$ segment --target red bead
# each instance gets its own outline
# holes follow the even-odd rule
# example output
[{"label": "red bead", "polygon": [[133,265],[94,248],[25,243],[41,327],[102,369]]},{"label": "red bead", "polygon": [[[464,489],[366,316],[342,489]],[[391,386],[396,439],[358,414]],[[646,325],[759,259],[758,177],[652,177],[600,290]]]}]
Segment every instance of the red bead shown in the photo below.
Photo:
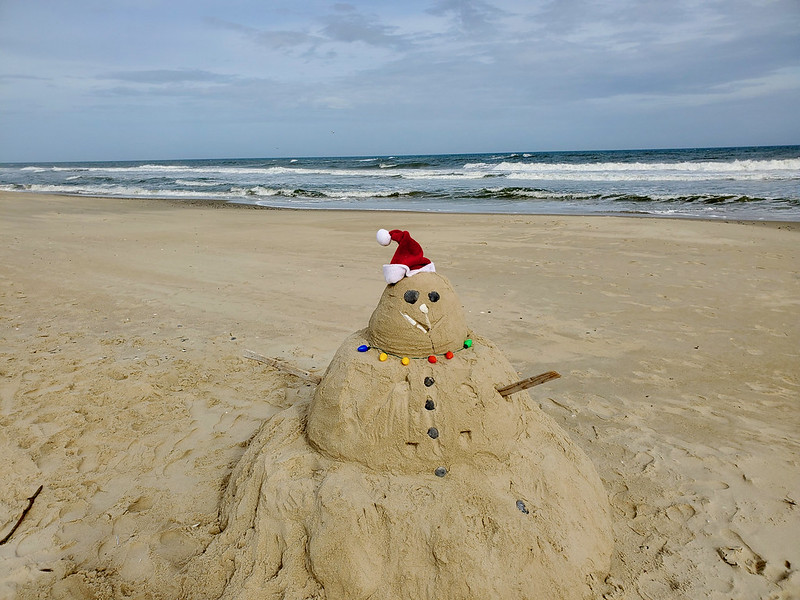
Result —
[{"label": "red bead", "polygon": [[436,356],[432,355],[431,354],[428,358],[428,361],[431,363],[436,363],[437,361],[437,360]]},{"label": "red bead", "polygon": [[454,356],[453,352],[449,351],[445,354],[445,357],[448,359],[452,359]]}]

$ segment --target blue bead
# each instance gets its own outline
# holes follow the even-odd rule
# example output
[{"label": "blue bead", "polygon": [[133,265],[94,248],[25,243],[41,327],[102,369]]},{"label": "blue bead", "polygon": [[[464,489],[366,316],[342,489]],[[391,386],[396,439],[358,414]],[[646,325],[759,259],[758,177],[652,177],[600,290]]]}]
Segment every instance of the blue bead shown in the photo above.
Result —
[{"label": "blue bead", "polygon": [[365,345],[362,345],[357,348],[358,352],[365,352],[369,350],[369,346]]}]

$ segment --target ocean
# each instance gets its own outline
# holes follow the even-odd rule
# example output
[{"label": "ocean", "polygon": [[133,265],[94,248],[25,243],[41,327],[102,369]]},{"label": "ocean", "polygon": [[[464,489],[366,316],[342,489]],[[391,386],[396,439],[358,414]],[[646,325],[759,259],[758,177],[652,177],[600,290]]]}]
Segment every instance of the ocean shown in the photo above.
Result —
[{"label": "ocean", "polygon": [[695,149],[503,153],[393,156],[185,160],[151,161],[0,164],[0,190],[136,198],[204,199],[276,207],[314,209],[348,209],[519,214],[641,215],[690,218],[800,221],[800,146]]}]

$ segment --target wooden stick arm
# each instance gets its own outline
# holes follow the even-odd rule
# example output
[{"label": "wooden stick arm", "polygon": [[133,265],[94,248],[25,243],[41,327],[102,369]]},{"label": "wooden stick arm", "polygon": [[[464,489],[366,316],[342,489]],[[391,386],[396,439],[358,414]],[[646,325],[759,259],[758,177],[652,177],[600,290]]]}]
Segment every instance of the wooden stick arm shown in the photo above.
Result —
[{"label": "wooden stick arm", "polygon": [[539,375],[527,378],[517,382],[496,389],[504,398],[512,394],[554,379],[561,378],[560,374],[554,371],[550,371]]},{"label": "wooden stick arm", "polygon": [[319,384],[323,378],[304,370],[295,367],[277,359],[266,357],[249,350],[244,350],[243,357],[267,364],[273,367],[307,381],[315,384]]}]

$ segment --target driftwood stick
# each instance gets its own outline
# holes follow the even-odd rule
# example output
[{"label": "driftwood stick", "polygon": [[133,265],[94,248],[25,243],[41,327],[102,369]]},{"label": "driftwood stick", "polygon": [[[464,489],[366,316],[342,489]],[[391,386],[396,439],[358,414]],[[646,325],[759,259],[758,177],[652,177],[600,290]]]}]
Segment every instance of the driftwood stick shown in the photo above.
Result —
[{"label": "driftwood stick", "polygon": [[277,359],[266,357],[249,350],[245,350],[243,356],[250,359],[261,362],[302,379],[315,384],[319,384],[322,378],[319,376],[295,367]]},{"label": "driftwood stick", "polygon": [[554,371],[550,371],[542,374],[525,379],[496,389],[504,398],[512,394],[534,386],[542,384],[553,379],[560,378],[560,374]]},{"label": "driftwood stick", "polygon": [[4,544],[8,541],[18,528],[28,513],[31,509],[33,505],[35,500],[42,490],[44,485],[40,485],[36,492],[32,496],[28,498],[28,504],[15,524],[6,536],[0,541],[0,545]]}]

